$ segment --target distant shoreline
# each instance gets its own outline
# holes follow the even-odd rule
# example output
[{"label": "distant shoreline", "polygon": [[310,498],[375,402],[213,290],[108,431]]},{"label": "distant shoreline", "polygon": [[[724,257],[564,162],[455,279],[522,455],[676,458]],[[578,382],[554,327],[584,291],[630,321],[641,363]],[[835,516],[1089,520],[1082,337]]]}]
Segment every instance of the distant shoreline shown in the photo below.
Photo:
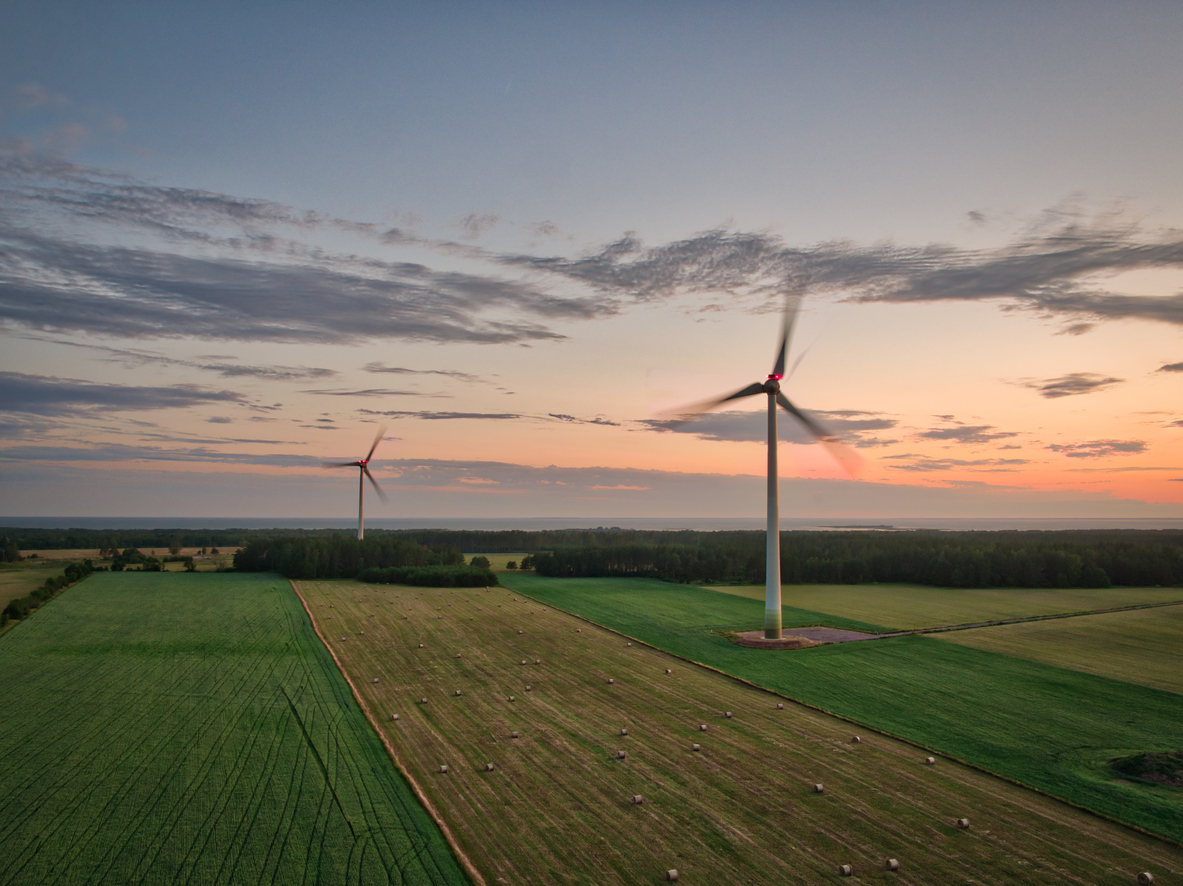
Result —
[{"label": "distant shoreline", "polygon": [[[1183,529],[1183,518],[1114,518],[1108,517],[1056,518],[906,518],[875,520],[825,517],[816,519],[782,518],[781,531],[806,530],[831,531],[894,531],[923,529],[951,531],[967,531],[1121,529]],[[666,517],[641,518],[567,517],[509,518],[463,517],[384,518],[367,516],[367,529],[516,530],[526,531],[606,528],[715,531],[764,529],[762,518]],[[0,516],[0,527],[51,529],[154,529],[165,528],[192,529],[349,529],[356,526],[356,518],[305,517],[301,518],[235,517],[228,518],[196,517]]]}]

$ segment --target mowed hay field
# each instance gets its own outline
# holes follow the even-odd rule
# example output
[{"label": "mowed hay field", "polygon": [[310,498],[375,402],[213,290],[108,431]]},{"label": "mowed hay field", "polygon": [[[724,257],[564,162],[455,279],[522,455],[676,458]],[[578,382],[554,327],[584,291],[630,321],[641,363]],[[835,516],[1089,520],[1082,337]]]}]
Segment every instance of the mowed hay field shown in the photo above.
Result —
[{"label": "mowed hay field", "polygon": [[[762,602],[685,585],[638,579],[548,579],[531,575],[501,576],[502,580],[545,604],[560,607],[680,655],[939,751],[1085,807],[1183,842],[1183,790],[1122,781],[1107,767],[1110,759],[1151,751],[1175,750],[1183,746],[1183,695],[920,635],[827,645],[790,652],[745,649],[730,642],[721,631],[758,628],[763,618]],[[849,619],[785,607],[785,626],[822,623],[838,627],[860,624]]]},{"label": "mowed hay field", "polygon": [[1183,605],[1142,610],[1086,615],[1063,619],[995,626],[948,632],[933,636],[943,641],[1022,658],[1183,694]]},{"label": "mowed hay field", "polygon": [[[839,865],[850,864],[860,881],[895,883],[1031,883],[1128,884],[1145,869],[1165,883],[1183,872],[1183,850],[943,758],[926,766],[926,752],[644,646],[505,589],[418,589],[343,581],[295,582],[325,638],[406,768],[488,884],[639,884],[660,882],[670,868],[687,884],[837,883]],[[885,870],[886,858],[899,859],[899,872]],[[971,820],[968,831],[954,826],[960,816]]]},{"label": "mowed hay field", "polygon": [[[869,584],[865,585],[786,585],[782,587],[782,603],[791,607],[875,624],[891,630],[907,630],[1167,602],[1183,601],[1183,588],[1037,589],[951,589],[901,584]],[[763,601],[766,589],[762,586],[711,586],[712,590]]]},{"label": "mowed hay field", "polygon": [[49,603],[0,638],[0,761],[0,843],[4,848],[0,884],[363,884],[380,883],[459,884],[467,882],[438,830],[392,765],[287,582],[273,576],[104,573],[91,576]]}]

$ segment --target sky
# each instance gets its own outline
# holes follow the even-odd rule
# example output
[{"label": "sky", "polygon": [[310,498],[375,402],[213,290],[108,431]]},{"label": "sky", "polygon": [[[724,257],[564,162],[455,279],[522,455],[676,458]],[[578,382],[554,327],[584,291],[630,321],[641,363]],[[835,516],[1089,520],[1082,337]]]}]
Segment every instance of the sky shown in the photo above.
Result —
[{"label": "sky", "polygon": [[786,305],[796,306],[785,394],[847,449],[841,463],[785,413],[780,423],[781,508],[787,518],[1183,518],[1183,112],[1183,6],[1177,3],[741,2],[522,3],[94,3],[13,0],[0,33],[0,516],[346,517],[357,510],[357,471],[322,464],[361,458],[380,436],[371,469],[389,499],[366,498],[370,517],[740,518],[764,513],[765,397],[734,400],[680,424],[692,407],[762,381],[773,369]]}]

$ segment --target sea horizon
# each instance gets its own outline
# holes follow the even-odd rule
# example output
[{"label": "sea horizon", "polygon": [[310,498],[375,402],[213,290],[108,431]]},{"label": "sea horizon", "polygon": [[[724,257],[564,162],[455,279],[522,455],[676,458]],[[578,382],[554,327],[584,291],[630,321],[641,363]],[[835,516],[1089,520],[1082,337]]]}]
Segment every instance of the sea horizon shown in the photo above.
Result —
[{"label": "sea horizon", "polygon": [[[921,530],[956,531],[1045,531],[1099,529],[1135,529],[1152,530],[1183,529],[1183,518],[1046,517],[933,518],[782,518],[781,531]],[[701,531],[760,530],[765,527],[762,518],[670,517],[562,517],[506,518],[470,517],[367,518],[366,529],[377,530],[441,529],[469,531],[591,529],[694,530]],[[88,516],[0,516],[0,528],[45,529],[353,529],[357,518],[339,517],[308,517],[286,518],[260,517],[122,517]]]}]

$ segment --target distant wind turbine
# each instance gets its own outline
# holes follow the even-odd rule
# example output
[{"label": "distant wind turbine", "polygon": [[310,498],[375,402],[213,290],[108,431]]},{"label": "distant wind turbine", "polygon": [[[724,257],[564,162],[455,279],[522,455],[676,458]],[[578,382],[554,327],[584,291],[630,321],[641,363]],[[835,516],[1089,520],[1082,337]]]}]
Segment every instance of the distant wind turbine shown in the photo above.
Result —
[{"label": "distant wind turbine", "polygon": [[[684,420],[689,420],[695,414],[718,407],[724,403],[764,393],[768,396],[767,479],[767,524],[765,639],[778,639],[782,637],[781,582],[777,443],[777,404],[803,425],[808,432],[826,447],[850,474],[858,459],[858,455],[838,441],[837,437],[795,406],[781,390],[781,381],[785,380],[785,363],[800,298],[790,298],[784,314],[781,344],[772,373],[762,383],[755,383],[720,399],[698,404],[682,414]],[[793,366],[794,371],[804,355]]]},{"label": "distant wind turbine", "polygon": [[377,446],[382,439],[386,431],[386,427],[382,427],[375,438],[369,452],[365,458],[356,461],[344,462],[322,463],[322,467],[359,467],[359,495],[358,528],[357,538],[361,541],[364,537],[364,480],[368,479],[381,500],[384,502],[388,499],[367,468]]}]

